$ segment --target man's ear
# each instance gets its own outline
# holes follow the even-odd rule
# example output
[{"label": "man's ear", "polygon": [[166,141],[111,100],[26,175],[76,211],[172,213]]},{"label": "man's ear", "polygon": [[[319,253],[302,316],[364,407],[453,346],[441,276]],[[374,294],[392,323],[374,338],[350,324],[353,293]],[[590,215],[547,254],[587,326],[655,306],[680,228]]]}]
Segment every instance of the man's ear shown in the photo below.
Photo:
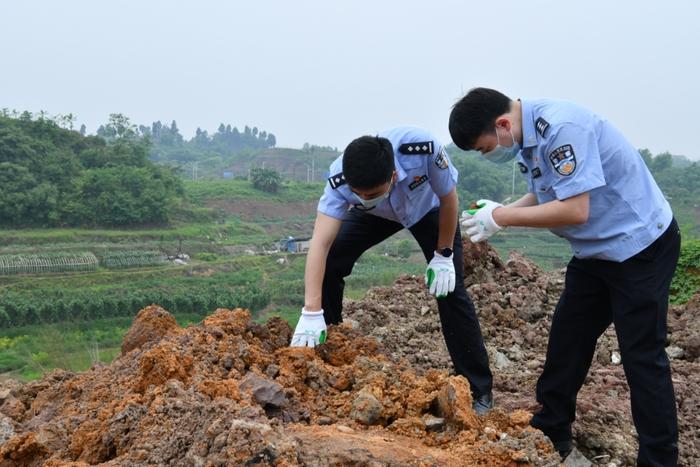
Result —
[{"label": "man's ear", "polygon": [[497,118],[495,123],[495,127],[504,129],[507,131],[511,131],[512,129],[512,124],[508,118],[504,115]]}]

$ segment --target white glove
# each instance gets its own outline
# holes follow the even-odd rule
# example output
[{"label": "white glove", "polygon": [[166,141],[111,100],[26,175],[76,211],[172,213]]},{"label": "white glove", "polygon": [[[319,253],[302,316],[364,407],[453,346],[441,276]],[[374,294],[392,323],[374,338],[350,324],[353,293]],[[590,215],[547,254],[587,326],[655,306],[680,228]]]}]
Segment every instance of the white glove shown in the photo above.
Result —
[{"label": "white glove", "polygon": [[326,335],[327,329],[324,317],[324,313],[322,309],[319,311],[308,311],[302,307],[302,312],[294,332],[290,346],[295,347],[314,347],[319,344],[323,344],[326,340]]},{"label": "white glove", "polygon": [[462,226],[466,228],[466,233],[474,243],[484,241],[503,228],[494,221],[492,213],[495,208],[502,207],[502,204],[490,200],[482,199],[477,202],[478,208],[462,212],[463,217]]},{"label": "white glove", "polygon": [[455,289],[455,271],[453,261],[453,254],[446,258],[436,251],[432,259],[426,268],[425,277],[425,283],[429,288],[429,292],[439,298],[445,297]]}]

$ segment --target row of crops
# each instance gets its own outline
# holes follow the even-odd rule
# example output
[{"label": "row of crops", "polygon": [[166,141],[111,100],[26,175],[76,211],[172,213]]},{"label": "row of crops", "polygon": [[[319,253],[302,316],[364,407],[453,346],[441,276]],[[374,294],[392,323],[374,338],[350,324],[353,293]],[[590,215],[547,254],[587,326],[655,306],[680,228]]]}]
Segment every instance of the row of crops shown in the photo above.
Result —
[{"label": "row of crops", "polygon": [[118,252],[107,252],[98,256],[89,252],[68,253],[64,252],[55,252],[31,254],[16,254],[0,255],[0,275],[25,274],[37,274],[94,271],[101,265],[111,269],[156,266],[164,263],[168,260],[165,255],[158,251],[120,251]]},{"label": "row of crops", "polygon": [[264,308],[270,301],[270,294],[254,286],[244,286],[224,287],[214,284],[193,284],[193,286],[172,285],[142,289],[114,289],[100,292],[88,290],[82,291],[71,291],[58,289],[17,292],[0,290],[0,328],[71,321],[86,321],[101,318],[133,316],[141,309],[152,304],[157,304],[173,313],[187,313],[206,314],[218,308],[247,308],[254,311]]}]

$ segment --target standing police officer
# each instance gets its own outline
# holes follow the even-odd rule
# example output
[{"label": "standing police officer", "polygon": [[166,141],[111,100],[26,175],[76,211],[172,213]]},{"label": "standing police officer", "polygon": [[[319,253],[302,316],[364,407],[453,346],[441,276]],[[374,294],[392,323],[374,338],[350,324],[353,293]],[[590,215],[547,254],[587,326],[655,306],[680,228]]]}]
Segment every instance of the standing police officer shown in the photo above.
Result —
[{"label": "standing police officer", "polygon": [[472,303],[464,287],[461,235],[458,226],[457,172],[444,149],[427,131],[410,127],[400,127],[386,131],[375,137],[365,136],[355,139],[331,165],[329,179],[318,205],[318,211],[305,269],[305,303],[292,340],[291,346],[313,346],[325,340],[326,324],[339,324],[342,320],[342,301],[345,277],[351,273],[354,264],[363,252],[406,227],[418,242],[427,261],[426,282],[430,292],[436,295],[443,334],[456,372],[469,380],[474,398],[474,409],[483,414],[492,407],[492,376],[478,320]]},{"label": "standing police officer", "polygon": [[454,142],[463,150],[477,150],[486,158],[496,162],[506,162],[516,157],[520,170],[528,179],[529,193],[507,207],[489,200],[479,200],[480,209],[471,212],[463,223],[472,241],[483,241],[506,226],[547,227],[570,242],[574,255],[567,267],[565,287],[554,313],[543,372],[537,383],[537,400],[543,406],[530,423],[548,436],[563,456],[571,450],[571,425],[575,418],[576,397],[590,366],[598,338],[612,322],[615,326],[624,369],[631,393],[632,414],[639,438],[638,465],[673,466],[677,463],[677,416],[669,362],[665,352],[667,307],[670,283],[677,263],[680,245],[680,234],[671,209],[637,151],[614,126],[599,116],[574,104],[551,100],[513,101],[496,90],[477,88],[472,90],[453,107],[448,126]]}]

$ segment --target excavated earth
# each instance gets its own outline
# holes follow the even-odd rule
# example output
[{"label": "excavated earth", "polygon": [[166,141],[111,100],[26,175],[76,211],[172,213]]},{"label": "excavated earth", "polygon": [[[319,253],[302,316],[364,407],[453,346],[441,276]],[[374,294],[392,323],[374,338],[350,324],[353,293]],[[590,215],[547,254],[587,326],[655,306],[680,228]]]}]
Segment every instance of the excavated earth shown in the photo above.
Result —
[{"label": "excavated earth", "polygon": [[[562,273],[546,274],[528,260],[514,253],[504,264],[488,245],[465,243],[465,279],[478,312],[494,372],[497,409],[481,419],[472,412],[469,385],[464,378],[452,375],[434,300],[426,291],[421,278],[404,276],[389,288],[372,288],[362,300],[345,302],[345,324],[330,328],[327,343],[314,349],[288,347],[292,329],[277,317],[262,325],[254,323],[246,309],[219,309],[198,325],[181,329],[169,313],[156,305],[141,310],[123,341],[121,355],[113,362],[82,373],[55,371],[39,381],[23,385],[9,382],[0,387],[0,466],[177,465],[185,466],[268,465],[290,466],[297,465],[544,466],[559,465],[559,458],[541,432],[527,427],[532,412],[537,409],[533,390],[543,363],[552,311],[563,285]],[[575,432],[577,446],[595,465],[634,465],[636,442],[629,407],[629,393],[618,357],[613,328],[601,338],[589,376],[580,394]],[[700,334],[700,294],[684,306],[669,311],[669,346],[679,411],[681,464],[700,465],[700,444],[697,415],[700,404]]]}]

